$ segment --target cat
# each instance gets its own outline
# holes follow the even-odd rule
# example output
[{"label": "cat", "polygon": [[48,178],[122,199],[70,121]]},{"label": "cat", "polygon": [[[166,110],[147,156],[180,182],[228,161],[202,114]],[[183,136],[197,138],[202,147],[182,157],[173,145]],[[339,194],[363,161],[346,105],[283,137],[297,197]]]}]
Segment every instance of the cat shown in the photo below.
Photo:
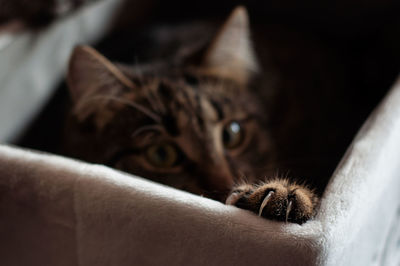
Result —
[{"label": "cat", "polygon": [[[320,175],[319,160],[310,160],[314,173],[300,180],[279,175],[279,171],[286,169],[289,161],[284,158],[299,158],[302,153],[322,158],[329,153],[328,159],[337,158],[342,150],[328,153],[334,147],[337,133],[330,123],[335,119],[327,102],[335,84],[329,76],[319,75],[322,71],[319,63],[325,60],[310,53],[307,57],[297,56],[297,61],[279,45],[263,45],[268,37],[261,35],[255,43],[259,45],[256,52],[252,42],[248,14],[244,7],[240,6],[235,9],[213,37],[209,37],[211,30],[199,31],[204,33],[194,37],[191,44],[185,44],[167,58],[157,58],[145,64],[126,65],[111,62],[90,46],[78,46],[74,50],[69,63],[67,81],[73,103],[72,111],[68,120],[64,143],[66,154],[89,162],[100,163],[174,187],[221,201],[253,212],[265,218],[301,224],[312,218],[316,213],[320,194],[329,178]],[[293,62],[308,64],[314,67],[293,66]],[[309,43],[299,41],[296,45],[306,47]],[[318,54],[318,48],[310,47],[314,54]],[[321,146],[321,142],[326,142],[328,148]],[[312,120],[305,119],[311,114]],[[309,88],[319,87],[318,91]]]}]

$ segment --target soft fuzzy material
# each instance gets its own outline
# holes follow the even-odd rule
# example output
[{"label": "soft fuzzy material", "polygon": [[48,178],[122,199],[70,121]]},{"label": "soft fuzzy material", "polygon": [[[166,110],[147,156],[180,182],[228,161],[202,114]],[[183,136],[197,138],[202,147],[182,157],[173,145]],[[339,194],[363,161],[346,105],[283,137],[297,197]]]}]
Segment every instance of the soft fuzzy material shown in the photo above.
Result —
[{"label": "soft fuzzy material", "polygon": [[400,84],[397,84],[365,124],[348,150],[326,190],[317,217],[302,225],[269,221],[258,217],[250,212],[157,184],[98,165],[92,165],[56,156],[37,153],[7,146],[0,146],[0,260],[3,265],[211,265],[398,265],[400,261],[399,239],[400,235],[400,163]]}]

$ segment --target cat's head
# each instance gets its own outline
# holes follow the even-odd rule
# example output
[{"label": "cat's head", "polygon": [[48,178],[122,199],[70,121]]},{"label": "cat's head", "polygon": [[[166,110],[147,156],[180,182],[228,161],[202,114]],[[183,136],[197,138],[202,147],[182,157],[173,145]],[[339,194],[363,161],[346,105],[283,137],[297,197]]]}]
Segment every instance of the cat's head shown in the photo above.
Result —
[{"label": "cat's head", "polygon": [[250,87],[252,77],[259,70],[249,36],[249,28],[246,10],[242,7],[237,7],[211,42],[192,58],[170,62],[152,63],[128,67],[112,63],[92,48],[85,46],[80,46],[75,49],[70,61],[68,83],[74,104],[72,115],[78,132],[69,131],[71,148],[77,157],[91,161],[108,164],[119,169],[179,188],[217,198],[229,191],[234,183],[242,177],[250,178],[254,175],[253,170],[271,148],[266,131],[261,123],[262,111]]}]

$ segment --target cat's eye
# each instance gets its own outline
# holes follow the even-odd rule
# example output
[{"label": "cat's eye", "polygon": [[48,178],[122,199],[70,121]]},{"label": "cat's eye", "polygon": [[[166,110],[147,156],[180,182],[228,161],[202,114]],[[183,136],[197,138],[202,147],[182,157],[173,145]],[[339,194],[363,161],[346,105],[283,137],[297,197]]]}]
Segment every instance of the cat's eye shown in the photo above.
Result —
[{"label": "cat's eye", "polygon": [[228,149],[232,149],[236,148],[240,146],[243,140],[244,136],[243,137],[244,133],[243,130],[238,122],[234,121],[230,121],[223,129],[222,136],[224,147]]},{"label": "cat's eye", "polygon": [[150,164],[158,168],[170,168],[176,166],[180,161],[181,157],[180,153],[178,149],[175,145],[168,143],[159,143],[161,144],[157,144],[149,146],[146,151],[146,157]]}]

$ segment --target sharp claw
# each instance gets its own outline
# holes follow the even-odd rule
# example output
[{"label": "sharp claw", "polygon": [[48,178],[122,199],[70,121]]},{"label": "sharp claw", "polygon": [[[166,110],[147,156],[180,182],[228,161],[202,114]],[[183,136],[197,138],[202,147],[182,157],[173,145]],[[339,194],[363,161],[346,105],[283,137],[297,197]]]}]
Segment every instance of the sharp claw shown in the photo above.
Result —
[{"label": "sharp claw", "polygon": [[287,207],[285,220],[286,224],[288,222],[288,218],[291,210],[292,210],[292,200],[290,200]]},{"label": "sharp claw", "polygon": [[260,207],[259,211],[258,216],[261,216],[263,210],[266,205],[270,199],[271,197],[274,193],[275,192],[271,190],[264,199]]},{"label": "sharp claw", "polygon": [[239,193],[235,192],[228,196],[228,197],[225,202],[226,205],[234,205],[237,201],[244,193]]}]

